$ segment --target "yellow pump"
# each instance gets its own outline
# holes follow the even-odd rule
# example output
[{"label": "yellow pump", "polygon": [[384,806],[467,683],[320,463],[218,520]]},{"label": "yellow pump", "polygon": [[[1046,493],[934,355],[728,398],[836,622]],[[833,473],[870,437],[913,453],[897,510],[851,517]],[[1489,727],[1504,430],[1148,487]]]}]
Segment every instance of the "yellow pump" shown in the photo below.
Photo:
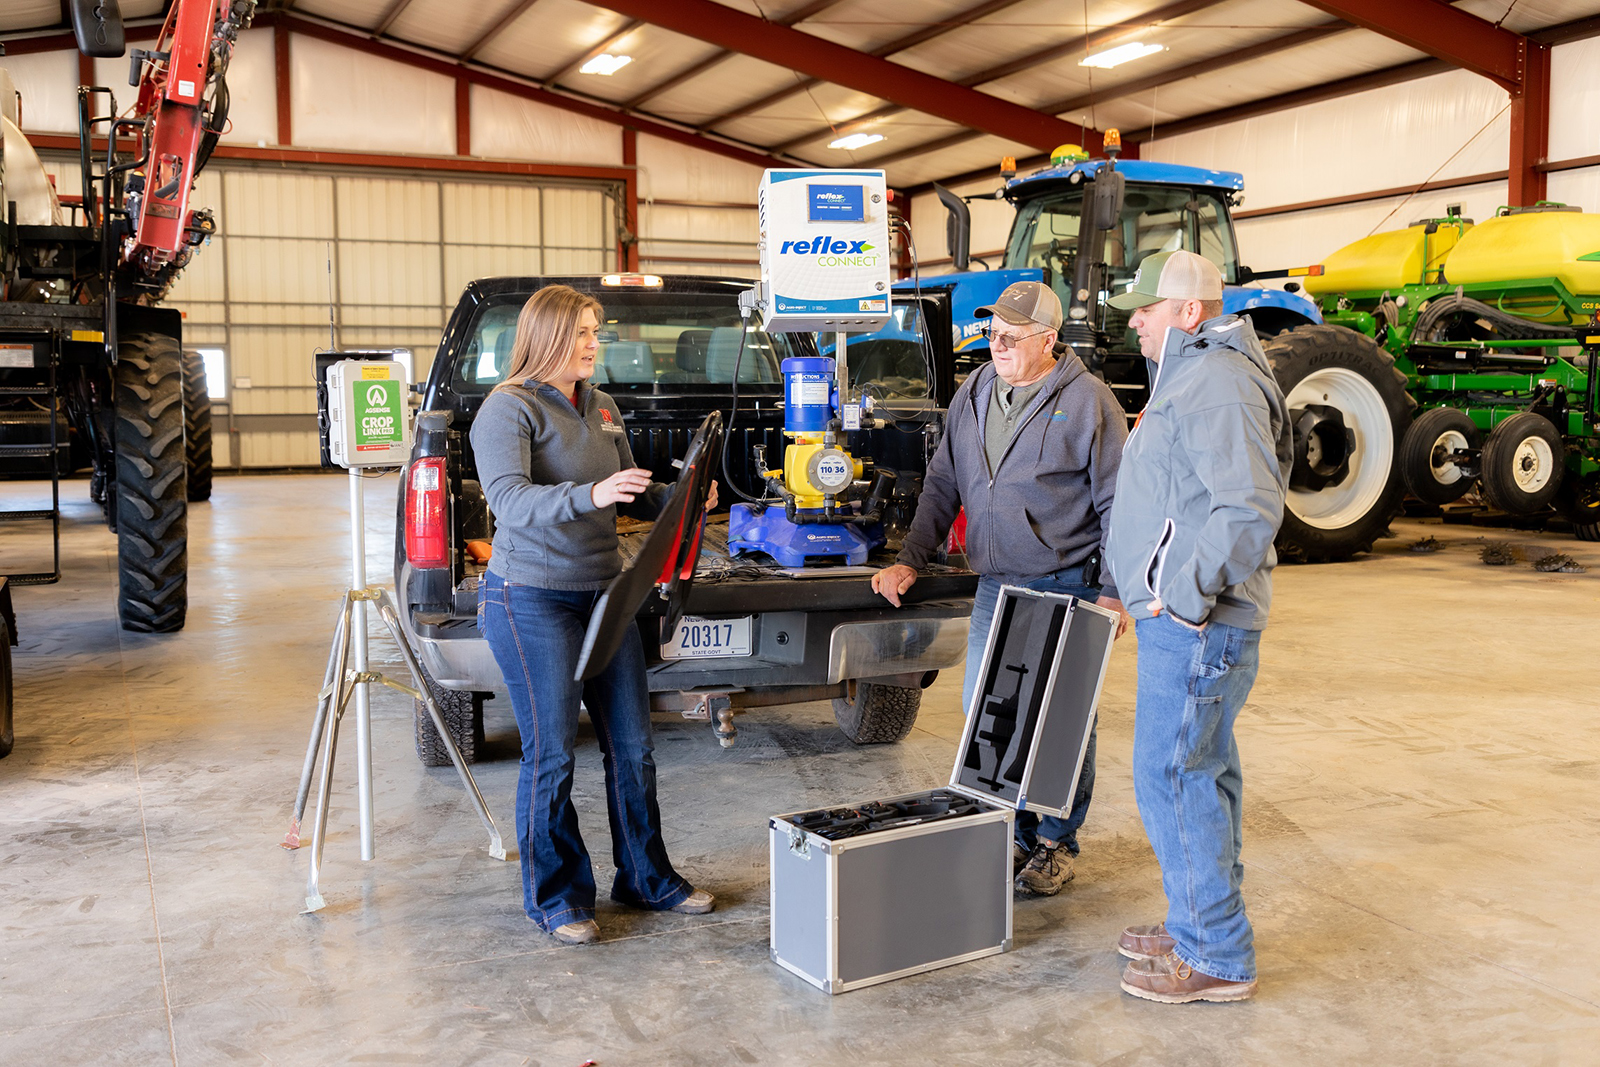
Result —
[{"label": "yellow pump", "polygon": [[836,445],[827,443],[828,433],[786,430],[785,435],[795,439],[785,448],[783,470],[764,472],[767,478],[782,477],[784,486],[795,498],[795,506],[802,509],[822,509],[829,494],[836,497],[864,474],[864,464]]}]

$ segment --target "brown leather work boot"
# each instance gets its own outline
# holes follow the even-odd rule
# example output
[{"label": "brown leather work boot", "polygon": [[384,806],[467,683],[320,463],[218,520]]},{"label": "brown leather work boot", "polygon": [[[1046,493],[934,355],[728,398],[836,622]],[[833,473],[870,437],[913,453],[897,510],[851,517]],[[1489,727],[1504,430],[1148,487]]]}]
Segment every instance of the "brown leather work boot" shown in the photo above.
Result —
[{"label": "brown leather work boot", "polygon": [[1123,973],[1121,988],[1134,996],[1162,1003],[1186,1003],[1196,1001],[1224,1002],[1246,1000],[1256,993],[1256,981],[1234,982],[1211,976],[1195,970],[1172,952],[1157,957],[1129,962]]},{"label": "brown leather work boot", "polygon": [[1160,956],[1172,951],[1174,947],[1174,940],[1168,935],[1163,922],[1152,926],[1130,926],[1122,931],[1117,947],[1119,953],[1132,960],[1143,960]]}]

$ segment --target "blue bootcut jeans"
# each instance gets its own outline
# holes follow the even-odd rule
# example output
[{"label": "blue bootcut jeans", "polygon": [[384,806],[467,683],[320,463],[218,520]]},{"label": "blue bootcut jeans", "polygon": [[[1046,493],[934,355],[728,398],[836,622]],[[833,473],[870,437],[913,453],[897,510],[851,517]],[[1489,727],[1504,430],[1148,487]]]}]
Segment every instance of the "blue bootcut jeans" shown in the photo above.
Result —
[{"label": "blue bootcut jeans", "polygon": [[[1066,817],[1043,816],[1027,811],[1018,812],[1015,824],[1015,843],[1025,851],[1032,852],[1040,837],[1066,845],[1071,855],[1077,856],[1081,850],[1076,835],[1084,822],[1091,802],[1094,782],[1097,726],[1091,731],[1082,769],[1071,809]],[[970,715],[974,690],[977,685],[988,636],[1002,583],[994,578],[981,577],[971,615],[962,699],[963,711]],[[1024,586],[1032,590],[1070,595],[1093,603],[1100,595],[1099,588],[1082,584],[1082,567],[1075,567],[1028,581]]]},{"label": "blue bootcut jeans", "polygon": [[637,630],[631,628],[617,655],[601,674],[585,683],[572,681],[596,592],[560,591],[512,583],[486,572],[479,587],[479,624],[504,675],[521,737],[522,750],[517,789],[516,829],[526,914],[545,930],[594,918],[596,887],[590,858],[580,835],[576,809],[571,796],[580,697],[586,707],[603,754],[613,858],[617,873],[610,896],[622,904],[650,910],[668,910],[690,896],[693,887],[673,869],[662,839],[643,648]]},{"label": "blue bootcut jeans", "polygon": [[1197,971],[1229,981],[1252,981],[1256,975],[1252,928],[1246,916],[1242,896],[1242,772],[1233,727],[1258,673],[1260,633],[1213,622],[1196,631],[1164,615],[1136,621],[1138,672],[1133,771],[1138,810],[1161,869],[1168,910],[1165,927],[1175,943],[1175,953]]}]

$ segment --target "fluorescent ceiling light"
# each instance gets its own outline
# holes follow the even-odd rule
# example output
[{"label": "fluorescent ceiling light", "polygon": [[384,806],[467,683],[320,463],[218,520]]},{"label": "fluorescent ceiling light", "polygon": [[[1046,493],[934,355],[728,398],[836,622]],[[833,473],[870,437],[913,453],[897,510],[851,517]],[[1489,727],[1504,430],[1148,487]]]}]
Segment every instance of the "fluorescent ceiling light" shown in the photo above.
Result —
[{"label": "fluorescent ceiling light", "polygon": [[1078,65],[1101,68],[1110,68],[1166,50],[1164,46],[1141,42],[1134,42],[1106,50],[1087,57]]},{"label": "fluorescent ceiling light", "polygon": [[608,53],[602,53],[581,66],[580,73],[607,76],[612,75],[632,61],[632,57],[627,55],[612,55]]},{"label": "fluorescent ceiling light", "polygon": [[886,139],[882,134],[855,133],[837,139],[829,143],[828,148],[854,150]]}]

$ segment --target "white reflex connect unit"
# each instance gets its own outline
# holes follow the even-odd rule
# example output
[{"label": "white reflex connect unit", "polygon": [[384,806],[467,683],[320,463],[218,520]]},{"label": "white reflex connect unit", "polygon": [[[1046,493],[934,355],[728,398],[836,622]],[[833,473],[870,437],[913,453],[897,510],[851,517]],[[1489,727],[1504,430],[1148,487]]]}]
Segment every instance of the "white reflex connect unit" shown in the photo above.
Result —
[{"label": "white reflex connect unit", "polygon": [[343,360],[328,367],[329,454],[334,463],[347,468],[403,465],[408,461],[410,450],[410,426],[405,401],[407,380],[404,365],[397,361]]},{"label": "white reflex connect unit", "polygon": [[759,190],[761,293],[765,301],[763,328],[770,332],[846,331],[873,332],[889,321],[890,262],[887,189],[883,170],[829,170],[769,169],[764,172]]}]

